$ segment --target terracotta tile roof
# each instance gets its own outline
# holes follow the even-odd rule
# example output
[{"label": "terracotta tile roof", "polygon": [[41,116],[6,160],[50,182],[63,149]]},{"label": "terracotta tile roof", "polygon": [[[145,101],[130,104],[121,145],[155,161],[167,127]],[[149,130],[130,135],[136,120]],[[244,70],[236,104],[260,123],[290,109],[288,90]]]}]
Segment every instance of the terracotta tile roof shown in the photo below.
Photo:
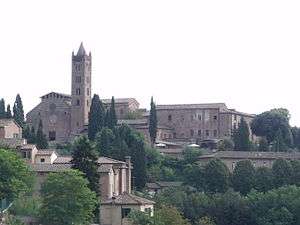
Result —
[{"label": "terracotta tile roof", "polygon": [[294,152],[290,153],[284,152],[257,152],[239,151],[219,151],[215,153],[210,155],[204,155],[199,157],[199,159],[216,158],[225,158],[244,159],[277,159],[281,158],[288,159],[300,159],[300,152]]},{"label": "terracotta tile roof", "polygon": [[23,150],[32,149],[36,148],[36,145],[32,144],[24,144],[26,145],[22,145],[20,149]]},{"label": "terracotta tile roof", "polygon": [[[122,104],[135,103],[139,104],[137,100],[134,98],[115,98],[114,101],[115,99],[115,104]],[[109,104],[111,103],[111,99],[101,99],[101,101],[105,104]]]},{"label": "terracotta tile roof", "polygon": [[49,96],[51,93],[52,95],[55,94],[57,96],[64,98],[66,98],[70,99],[71,97],[71,95],[61,93],[55,92],[51,92],[49,93],[44,95],[39,98],[43,98]]},{"label": "terracotta tile roof", "polygon": [[31,167],[33,171],[38,172],[57,172],[64,171],[70,169],[71,169],[71,164],[50,164],[46,163],[42,164],[43,163],[39,164],[30,164],[30,168]]},{"label": "terracotta tile roof", "polygon": [[186,109],[223,109],[227,109],[225,103],[204,103],[202,104],[179,104],[161,105],[157,105],[156,108],[158,110],[163,110]]},{"label": "terracotta tile roof", "polygon": [[59,156],[54,160],[54,164],[63,164],[70,163],[70,162],[72,159],[72,157],[70,156]]},{"label": "terracotta tile roof", "polygon": [[118,124],[122,124],[135,125],[146,125],[148,124],[148,120],[146,119],[134,119],[130,120],[130,119],[128,120],[118,120]]},{"label": "terracotta tile roof", "polygon": [[14,119],[10,119],[4,118],[5,119],[0,119],[0,127],[3,127],[8,126],[13,123],[19,127],[21,127],[17,124],[19,123],[16,123]]},{"label": "terracotta tile roof", "polygon": [[99,157],[98,159],[98,163],[101,164],[125,164],[125,162],[121,161],[106,157]]},{"label": "terracotta tile roof", "polygon": [[36,154],[36,155],[43,156],[50,156],[54,153],[57,154],[55,150],[49,150],[51,149],[45,150],[47,149],[43,150],[39,150]]},{"label": "terracotta tile roof", "polygon": [[124,192],[124,193],[115,197],[115,199],[112,198],[107,200],[103,202],[100,203],[102,204],[108,204],[125,205],[151,205],[155,204],[155,202],[141,197],[135,196],[135,195]]}]

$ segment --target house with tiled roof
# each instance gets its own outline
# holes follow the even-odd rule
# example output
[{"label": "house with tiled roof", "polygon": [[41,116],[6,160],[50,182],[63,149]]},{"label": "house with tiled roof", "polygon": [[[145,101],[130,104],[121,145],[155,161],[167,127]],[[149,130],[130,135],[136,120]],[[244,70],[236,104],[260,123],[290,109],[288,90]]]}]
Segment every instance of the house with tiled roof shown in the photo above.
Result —
[{"label": "house with tiled roof", "polygon": [[[130,157],[126,157],[126,161],[121,161],[106,157],[99,157],[97,161],[98,163],[98,171],[100,174],[100,194],[101,192],[100,220],[101,224],[108,225],[114,225],[125,224],[128,213],[132,210],[138,210],[148,212],[152,215],[154,202],[134,195],[131,192],[132,188],[131,183],[132,178],[131,171],[133,168]],[[48,174],[67,170],[73,168],[71,163],[73,157],[69,156],[61,156],[53,149],[38,150],[35,145],[31,145],[27,144],[17,149],[19,153],[29,165],[36,174],[37,176],[35,190],[35,194],[38,195],[42,184],[46,179]]]}]

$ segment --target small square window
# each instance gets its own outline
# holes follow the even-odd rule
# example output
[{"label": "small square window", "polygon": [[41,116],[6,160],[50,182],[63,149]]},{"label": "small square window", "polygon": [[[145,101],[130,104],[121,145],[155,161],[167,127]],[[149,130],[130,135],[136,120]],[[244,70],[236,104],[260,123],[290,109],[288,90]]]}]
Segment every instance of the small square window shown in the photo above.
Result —
[{"label": "small square window", "polygon": [[122,208],[122,213],[121,211],[122,215],[122,219],[128,217],[129,213],[130,215],[131,209],[129,208]]},{"label": "small square window", "polygon": [[217,116],[213,116],[213,119],[216,120],[217,120]]},{"label": "small square window", "polygon": [[198,130],[198,136],[201,136],[202,132],[201,130]]},{"label": "small square window", "polygon": [[44,157],[43,159],[42,157],[40,160],[41,163],[44,163],[45,161]]},{"label": "small square window", "polygon": [[209,134],[209,130],[206,130],[205,134],[206,132],[206,136],[207,136],[211,135]]}]

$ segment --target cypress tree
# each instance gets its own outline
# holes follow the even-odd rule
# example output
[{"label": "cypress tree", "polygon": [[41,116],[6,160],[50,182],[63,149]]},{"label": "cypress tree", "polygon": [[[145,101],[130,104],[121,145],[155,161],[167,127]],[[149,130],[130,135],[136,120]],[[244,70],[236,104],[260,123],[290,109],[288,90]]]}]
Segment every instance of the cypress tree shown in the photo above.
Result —
[{"label": "cypress tree", "polygon": [[106,127],[102,129],[100,133],[98,133],[95,140],[96,144],[96,149],[98,153],[100,153],[101,156],[111,156],[112,151],[113,147],[114,139],[115,141],[115,136],[112,130]]},{"label": "cypress tree", "polygon": [[13,116],[16,122],[22,127],[24,127],[25,122],[24,121],[24,113],[23,106],[21,98],[19,94],[17,94],[13,109],[13,114],[14,114]]},{"label": "cypress tree", "polygon": [[89,119],[88,132],[88,136],[90,140],[94,140],[95,138],[97,133],[99,133],[104,126],[105,112],[103,105],[98,95],[95,94],[93,97],[91,106],[90,110]]},{"label": "cypress tree", "polygon": [[73,169],[77,169],[83,172],[88,180],[90,189],[99,195],[100,193],[99,182],[99,178],[100,176],[98,172],[98,156],[93,146],[86,136],[81,136],[83,137],[79,137],[74,143],[73,146],[72,161],[71,161]]},{"label": "cypress tree", "polygon": [[9,103],[7,106],[6,114],[6,118],[10,119],[11,117],[12,119],[12,115]]},{"label": "cypress tree", "polygon": [[34,127],[32,126],[30,130],[29,136],[27,142],[32,144],[36,143],[37,135],[36,135]]},{"label": "cypress tree", "polygon": [[36,135],[36,144],[38,149],[47,149],[48,147],[48,143],[46,137],[46,136],[43,132],[43,128],[42,121],[40,120],[38,128]]},{"label": "cypress tree", "polygon": [[114,97],[112,97],[111,102],[110,108],[109,111],[109,119],[110,123],[109,124],[109,128],[113,129],[117,124],[117,118],[115,108],[115,102]]},{"label": "cypress tree", "polygon": [[3,98],[0,100],[0,119],[2,119],[6,118],[5,106],[5,102]]},{"label": "cypress tree", "polygon": [[149,131],[151,142],[152,148],[154,144],[156,139],[157,133],[157,119],[156,110],[156,106],[153,100],[153,97],[151,97],[151,102],[150,106],[151,106],[150,110],[149,127]]},{"label": "cypress tree", "polygon": [[242,116],[238,129],[234,131],[233,138],[234,143],[236,152],[237,151],[250,151],[252,146],[251,147],[251,142],[249,138],[250,132],[249,134],[249,129],[248,125]]}]

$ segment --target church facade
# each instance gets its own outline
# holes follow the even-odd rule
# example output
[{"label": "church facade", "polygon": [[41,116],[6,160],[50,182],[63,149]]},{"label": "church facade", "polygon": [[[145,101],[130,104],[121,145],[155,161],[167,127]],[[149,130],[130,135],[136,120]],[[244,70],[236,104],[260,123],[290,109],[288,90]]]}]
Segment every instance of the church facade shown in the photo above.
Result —
[{"label": "church facade", "polygon": [[88,123],[88,117],[91,101],[91,74],[92,58],[91,53],[87,54],[82,43],[81,44],[76,55],[72,52],[72,74],[71,95],[64,94],[53,92],[47,94],[41,97],[41,102],[27,114],[26,118],[29,125],[34,127],[37,129],[40,119],[43,125],[43,130],[49,141],[62,142],[67,142],[71,139],[85,130]]}]

